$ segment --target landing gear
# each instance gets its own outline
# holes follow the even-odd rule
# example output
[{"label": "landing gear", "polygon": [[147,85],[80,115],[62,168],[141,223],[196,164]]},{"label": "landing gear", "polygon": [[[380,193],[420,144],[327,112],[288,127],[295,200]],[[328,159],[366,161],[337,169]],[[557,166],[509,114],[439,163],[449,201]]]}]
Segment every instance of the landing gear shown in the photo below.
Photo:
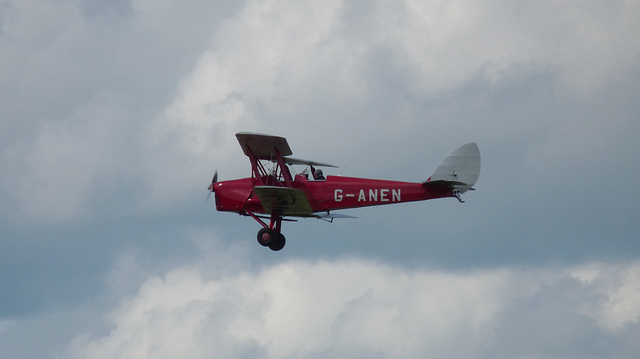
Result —
[{"label": "landing gear", "polygon": [[274,230],[273,230],[269,228],[263,228],[258,231],[257,238],[258,243],[263,246],[268,246],[272,243],[276,241],[275,240],[277,236]]},{"label": "landing gear", "polygon": [[277,236],[275,241],[269,245],[269,248],[273,251],[279,251],[284,248],[284,247],[286,243],[285,236],[280,233]]},{"label": "landing gear", "polygon": [[285,244],[286,244],[286,240],[284,234],[278,233],[274,230],[266,227],[259,230],[257,236],[257,240],[260,245],[267,247],[274,251],[279,251],[284,248]]},{"label": "landing gear", "polygon": [[[282,218],[273,216],[271,221],[271,225],[267,226],[266,224],[257,217],[255,217],[264,227],[258,231],[257,236],[257,240],[260,245],[267,247],[274,251],[279,251],[285,247],[286,241],[285,237],[280,231],[280,227]],[[252,215],[251,213],[248,214]]]}]

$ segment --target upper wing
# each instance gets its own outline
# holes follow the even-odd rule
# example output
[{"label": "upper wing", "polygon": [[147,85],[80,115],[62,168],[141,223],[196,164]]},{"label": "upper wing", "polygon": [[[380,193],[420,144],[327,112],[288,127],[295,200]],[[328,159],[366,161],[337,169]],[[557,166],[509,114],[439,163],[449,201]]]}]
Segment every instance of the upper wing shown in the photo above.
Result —
[{"label": "upper wing", "polygon": [[249,153],[253,153],[255,157],[261,160],[270,160],[275,162],[277,159],[274,153],[274,149],[278,150],[283,158],[284,162],[291,165],[306,165],[330,167],[338,167],[333,165],[325,163],[287,157],[293,154],[289,146],[287,140],[283,137],[262,134],[243,132],[235,134],[242,148],[245,155],[249,156]]},{"label": "upper wing", "polygon": [[285,138],[283,137],[253,133],[241,132],[236,134],[236,136],[243,150],[244,154],[248,156],[251,153],[259,159],[269,160],[274,158],[274,148],[279,151],[281,156],[290,156],[292,152]]},{"label": "upper wing", "polygon": [[337,166],[325,163],[293,158],[289,157],[285,157],[287,158],[284,158],[284,162],[291,165],[308,165],[320,167],[330,167],[337,168]]},{"label": "upper wing", "polygon": [[287,187],[269,186],[255,186],[254,191],[258,197],[266,213],[279,215],[307,217],[312,215],[313,211],[311,206],[306,196],[302,190]]}]

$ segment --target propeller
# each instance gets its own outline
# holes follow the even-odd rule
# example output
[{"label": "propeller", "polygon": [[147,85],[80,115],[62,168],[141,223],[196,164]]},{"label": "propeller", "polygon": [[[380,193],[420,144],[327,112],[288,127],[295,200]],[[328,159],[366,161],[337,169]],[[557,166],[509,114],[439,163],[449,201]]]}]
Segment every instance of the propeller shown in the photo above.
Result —
[{"label": "propeller", "polygon": [[210,195],[214,190],[214,186],[216,182],[217,184],[218,174],[217,170],[216,170],[212,179],[212,181],[210,185],[207,189],[209,190],[209,192],[206,198],[205,202],[208,202]]}]

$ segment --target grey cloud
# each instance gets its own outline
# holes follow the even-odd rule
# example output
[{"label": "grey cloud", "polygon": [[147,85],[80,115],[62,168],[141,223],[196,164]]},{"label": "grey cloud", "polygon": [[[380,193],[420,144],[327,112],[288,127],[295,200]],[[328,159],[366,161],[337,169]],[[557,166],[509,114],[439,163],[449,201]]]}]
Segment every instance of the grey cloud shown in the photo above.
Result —
[{"label": "grey cloud", "polygon": [[[446,271],[522,267],[543,271],[551,262],[565,268],[589,261],[634,262],[639,254],[637,205],[638,145],[639,42],[636,2],[615,1],[577,5],[557,2],[445,2],[439,1],[365,2],[201,1],[185,4],[177,2],[4,2],[0,14],[0,130],[1,148],[0,209],[3,318],[12,318],[0,327],[6,339],[19,336],[22,320],[40,318],[93,302],[110,267],[122,252],[133,251],[144,269],[129,281],[119,282],[109,305],[127,311],[126,304],[114,304],[134,291],[147,277],[195,261],[200,248],[189,241],[192,232],[201,233],[216,253],[233,252],[235,260],[275,269],[282,262],[320,277],[321,270],[303,263],[346,257],[373,258],[389,264],[401,285],[403,269],[430,266]],[[285,225],[288,247],[275,257],[255,245],[256,223],[205,206],[206,184],[217,167],[221,180],[247,176],[250,169],[232,134],[243,129],[287,136],[296,156],[347,166],[344,175],[418,181],[425,180],[450,151],[469,140],[479,143],[484,162],[477,192],[467,193],[467,204],[443,201],[351,211],[360,219],[333,223],[305,221]],[[599,334],[605,339],[594,353],[637,353],[631,337],[638,332],[632,317],[634,290],[619,290],[616,299],[602,299],[600,286],[572,278],[560,270],[561,286],[545,281],[532,297],[514,288],[520,299],[507,296],[486,332],[494,337],[474,343],[486,354],[526,355],[553,339],[541,333],[535,338],[514,337],[558,317],[565,328],[580,326],[583,338]],[[345,308],[332,328],[348,334],[374,310],[373,322],[392,318],[421,330],[428,324],[411,321],[396,296],[381,298],[373,284],[350,297],[338,297]],[[221,313],[208,299],[184,309],[184,326],[199,322],[205,335],[233,323],[239,313]],[[386,348],[359,345],[380,335],[374,331],[327,348],[327,330],[310,355],[355,353],[384,356]],[[103,330],[105,322],[93,333],[90,324],[78,324],[75,332],[87,331],[74,348],[117,346]],[[225,349],[233,355],[266,356],[274,352],[256,335]],[[479,330],[461,321],[428,350],[449,350],[448,338]],[[241,296],[248,294],[204,270],[194,272],[206,277],[195,285],[225,284],[247,303],[259,303]],[[571,293],[591,295],[580,310],[573,311]],[[265,274],[256,270],[246,273],[248,283],[263,283]],[[546,355],[561,355],[562,344],[548,345]],[[405,350],[419,352],[428,345],[415,340]],[[231,334],[214,342],[223,345],[240,340]],[[208,322],[187,315],[209,310]],[[169,327],[176,316],[153,317]],[[599,303],[627,303],[612,311]],[[238,268],[229,263],[228,275],[237,279]],[[578,346],[582,341],[576,336],[560,337]],[[395,335],[412,336],[391,323]],[[421,299],[408,285],[399,289]],[[280,342],[278,351],[297,350]],[[163,287],[161,282],[147,282],[150,289]],[[460,356],[468,355],[469,347],[460,347]],[[62,334],[47,342],[64,342]],[[403,305],[422,310],[417,302]],[[247,248],[234,253],[236,244]],[[191,341],[197,347],[204,337]]]}]

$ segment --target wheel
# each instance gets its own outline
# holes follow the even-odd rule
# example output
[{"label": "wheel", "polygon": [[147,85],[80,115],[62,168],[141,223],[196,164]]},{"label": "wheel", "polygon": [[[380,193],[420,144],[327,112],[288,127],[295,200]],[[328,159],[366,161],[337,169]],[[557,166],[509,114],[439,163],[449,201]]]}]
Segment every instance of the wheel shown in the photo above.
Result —
[{"label": "wheel", "polygon": [[272,243],[273,243],[276,237],[276,232],[269,228],[263,228],[258,231],[257,238],[258,243],[263,246],[268,246]]},{"label": "wheel", "polygon": [[280,233],[278,233],[276,239],[269,244],[269,248],[274,251],[280,251],[284,247],[286,242],[285,237],[285,236]]}]

